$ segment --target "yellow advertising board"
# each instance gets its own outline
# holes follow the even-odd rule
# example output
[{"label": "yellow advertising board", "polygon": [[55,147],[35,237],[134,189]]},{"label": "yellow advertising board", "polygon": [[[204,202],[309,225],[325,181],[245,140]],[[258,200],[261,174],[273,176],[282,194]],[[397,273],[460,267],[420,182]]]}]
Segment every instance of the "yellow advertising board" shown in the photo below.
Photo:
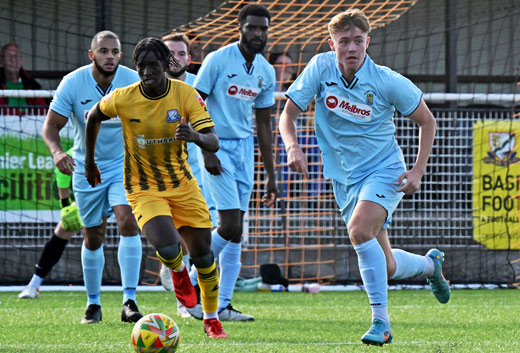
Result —
[{"label": "yellow advertising board", "polygon": [[505,121],[488,120],[476,122],[473,127],[473,208],[474,230],[473,235],[475,240],[490,249],[520,249],[520,205],[519,201],[520,193],[520,143],[516,139],[520,134],[520,121]]}]

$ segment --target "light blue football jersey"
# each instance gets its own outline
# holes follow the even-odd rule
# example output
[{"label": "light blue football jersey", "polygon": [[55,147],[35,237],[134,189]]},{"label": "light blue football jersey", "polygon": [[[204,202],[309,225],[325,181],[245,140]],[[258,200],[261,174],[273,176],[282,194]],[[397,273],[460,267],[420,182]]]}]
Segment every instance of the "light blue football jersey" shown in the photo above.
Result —
[{"label": "light blue football jersey", "polygon": [[[199,147],[193,142],[188,142],[187,145],[188,153],[188,157],[187,161],[190,166],[192,173],[197,180],[200,186],[202,181],[201,170],[198,155],[198,151]],[[189,85],[193,87],[193,85],[196,75],[186,72],[186,74],[184,82]]]},{"label": "light blue football jersey", "polygon": [[422,92],[408,79],[386,67],[376,65],[367,54],[364,63],[350,83],[344,78],[338,66],[335,52],[331,51],[314,56],[300,75],[288,90],[287,95],[303,112],[316,97],[315,125],[316,137],[321,150],[325,177],[334,179],[344,184],[354,184],[376,169],[400,162],[404,163],[403,154],[395,138],[395,126],[393,120],[394,111],[397,110],[406,116],[414,112],[422,99]]},{"label": "light blue football jersey", "polygon": [[261,54],[256,55],[251,67],[247,68],[246,61],[239,49],[238,43],[235,42],[210,53],[204,60],[197,74],[194,85],[197,90],[208,95],[206,102],[211,117],[215,124],[214,128],[219,138],[233,139],[240,138],[246,138],[252,135],[252,118],[253,108],[266,108],[274,105],[275,70]]},{"label": "light blue football jersey", "polygon": [[[70,119],[74,127],[74,136],[73,157],[77,164],[76,169],[83,171],[85,152],[85,132],[86,118],[89,111],[103,97],[117,88],[127,86],[140,80],[137,72],[121,65],[118,68],[111,84],[105,92],[101,89],[94,78],[92,72],[92,64],[81,67],[66,75],[60,83],[49,108],[63,116]],[[116,160],[124,160],[124,146],[120,120],[116,118],[107,120],[102,122],[96,144],[95,159],[96,163],[101,170],[111,165]]]}]

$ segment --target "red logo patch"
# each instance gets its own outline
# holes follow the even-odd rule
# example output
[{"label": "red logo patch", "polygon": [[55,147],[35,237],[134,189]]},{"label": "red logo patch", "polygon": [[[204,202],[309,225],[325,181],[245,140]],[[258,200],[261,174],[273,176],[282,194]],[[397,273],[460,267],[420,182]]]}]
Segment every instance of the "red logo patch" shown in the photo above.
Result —
[{"label": "red logo patch", "polygon": [[205,107],[205,103],[202,97],[198,94],[197,93],[196,97],[202,107]]},{"label": "red logo patch", "polygon": [[338,105],[338,99],[334,96],[328,96],[326,99],[326,104],[328,108],[333,109]]},{"label": "red logo patch", "polygon": [[233,95],[235,95],[238,91],[238,87],[234,85],[233,85],[231,86],[230,86],[228,90],[228,94]]}]

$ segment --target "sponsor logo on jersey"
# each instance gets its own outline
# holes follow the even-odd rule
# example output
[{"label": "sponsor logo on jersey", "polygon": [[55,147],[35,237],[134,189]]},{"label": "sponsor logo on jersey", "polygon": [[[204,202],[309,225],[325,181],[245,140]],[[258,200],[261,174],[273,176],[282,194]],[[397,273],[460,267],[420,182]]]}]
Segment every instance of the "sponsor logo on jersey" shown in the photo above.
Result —
[{"label": "sponsor logo on jersey", "polygon": [[171,137],[173,136],[159,138],[149,139],[145,138],[144,135],[141,134],[134,137],[133,140],[137,143],[139,148],[144,149],[145,149],[147,145],[155,145],[160,144],[171,143],[176,141],[175,137]]},{"label": "sponsor logo on jersey", "polygon": [[205,107],[205,102],[203,98],[198,94],[196,94],[196,98],[199,102],[202,107]]},{"label": "sponsor logo on jersey", "polygon": [[170,123],[174,123],[180,121],[181,117],[176,109],[172,110],[167,111],[167,115],[166,122]]},{"label": "sponsor logo on jersey", "polygon": [[361,103],[353,102],[348,99],[343,97],[339,97],[335,95],[328,95],[325,99],[325,104],[328,109],[332,111],[338,115],[343,116],[353,117],[365,121],[371,121],[372,116],[371,115],[372,111],[371,107]]},{"label": "sponsor logo on jersey", "polygon": [[228,87],[227,91],[227,95],[235,98],[247,100],[253,100],[257,97],[261,90],[260,89],[236,85],[233,84]]}]

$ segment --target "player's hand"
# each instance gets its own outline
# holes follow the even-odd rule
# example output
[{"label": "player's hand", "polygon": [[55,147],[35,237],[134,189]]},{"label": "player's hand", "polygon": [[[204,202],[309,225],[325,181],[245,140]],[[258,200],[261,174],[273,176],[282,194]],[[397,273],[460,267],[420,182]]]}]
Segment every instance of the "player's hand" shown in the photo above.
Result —
[{"label": "player's hand", "polygon": [[420,187],[422,176],[423,174],[416,171],[413,168],[412,170],[405,172],[401,174],[397,181],[396,185],[400,185],[397,190],[397,192],[403,192],[407,195],[411,195],[415,193]]},{"label": "player's hand", "polygon": [[95,165],[88,165],[90,166],[85,165],[85,168],[84,173],[89,183],[93,188],[97,185],[102,183],[99,169],[98,169],[97,165],[93,164]]},{"label": "player's hand", "polygon": [[301,173],[303,173],[306,178],[309,176],[308,169],[307,159],[300,146],[295,146],[288,149],[287,154],[288,165],[291,170]]},{"label": "player's hand", "polygon": [[56,167],[61,173],[71,176],[73,172],[75,167],[75,163],[73,158],[70,155],[63,151],[59,151],[53,155],[53,159]]},{"label": "player's hand", "polygon": [[261,201],[264,206],[268,207],[274,205],[277,199],[278,193],[278,191],[275,180],[268,177],[267,176],[266,185],[267,192],[261,199]]},{"label": "player's hand", "polygon": [[82,226],[82,224],[78,209],[76,203],[74,203],[61,209],[61,222],[64,229],[68,231],[75,232],[79,230]]},{"label": "player's hand", "polygon": [[176,140],[187,140],[185,141],[193,142],[197,136],[197,132],[193,129],[191,125],[187,123],[185,118],[181,116],[181,121],[179,125],[177,127],[175,137]]},{"label": "player's hand", "polygon": [[224,172],[224,170],[221,166],[220,160],[219,159],[215,153],[207,152],[208,151],[203,151],[204,160],[204,164],[207,171],[212,175],[220,175],[223,170]]}]

